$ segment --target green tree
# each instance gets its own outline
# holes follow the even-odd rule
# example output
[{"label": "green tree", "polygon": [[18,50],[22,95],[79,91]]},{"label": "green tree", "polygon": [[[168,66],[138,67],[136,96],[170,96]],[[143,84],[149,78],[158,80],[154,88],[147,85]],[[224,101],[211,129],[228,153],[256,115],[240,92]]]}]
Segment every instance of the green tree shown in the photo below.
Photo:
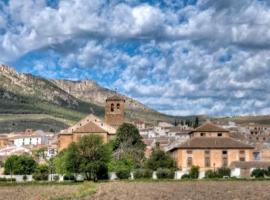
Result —
[{"label": "green tree", "polygon": [[81,138],[78,144],[79,155],[80,165],[80,171],[83,172],[88,180],[96,180],[100,177],[97,176],[100,175],[100,169],[104,172],[110,159],[110,151],[107,145],[104,145],[100,136],[95,135],[91,135],[89,136],[85,136]]},{"label": "green tree", "polygon": [[146,163],[146,167],[153,170],[157,170],[158,168],[177,169],[175,161],[171,158],[171,156],[167,154],[163,151],[159,149],[155,149],[152,153],[150,157],[147,161]]},{"label": "green tree", "polygon": [[32,174],[35,170],[37,165],[36,161],[31,157],[26,155],[16,156],[18,155],[11,155],[6,161],[4,167],[4,172],[5,174],[24,175]]},{"label": "green tree", "polygon": [[189,175],[191,179],[197,179],[199,176],[199,166],[192,166],[190,170]]},{"label": "green tree", "polygon": [[77,155],[80,155],[79,148],[77,144],[73,143],[71,143],[67,149],[67,151],[65,153],[65,171],[69,173],[73,173],[75,174],[80,172],[81,157]]},{"label": "green tree", "polygon": [[67,173],[66,167],[65,163],[67,159],[66,158],[66,153],[65,155],[66,149],[62,150],[64,151],[59,152],[57,156],[53,158],[53,162],[55,170],[56,173],[58,174],[62,174],[62,175]]},{"label": "green tree", "polygon": [[43,180],[48,180],[49,170],[49,169],[48,165],[44,164],[39,164],[41,165],[38,165],[33,174],[33,178],[38,181]]},{"label": "green tree", "polygon": [[113,155],[116,160],[120,160],[124,157],[128,157],[132,159],[134,164],[137,165],[134,167],[140,167],[143,165],[144,159],[144,155],[145,145],[140,134],[139,135],[139,131],[134,125],[126,123],[124,123],[118,128],[116,138],[114,144],[114,149]]},{"label": "green tree", "polygon": [[196,116],[194,124],[194,128],[197,128],[199,125],[199,118],[197,117]]}]

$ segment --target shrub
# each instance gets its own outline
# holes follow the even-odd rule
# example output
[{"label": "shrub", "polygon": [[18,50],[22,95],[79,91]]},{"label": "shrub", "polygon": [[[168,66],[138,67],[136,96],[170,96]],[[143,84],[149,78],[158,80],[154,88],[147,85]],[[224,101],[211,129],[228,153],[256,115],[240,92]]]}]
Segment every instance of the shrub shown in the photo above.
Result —
[{"label": "shrub", "polygon": [[189,174],[186,174],[182,175],[181,179],[191,179],[190,175]]},{"label": "shrub", "polygon": [[138,179],[143,178],[152,178],[153,172],[152,170],[148,169],[138,169],[134,171],[134,178]]},{"label": "shrub", "polygon": [[119,179],[126,179],[130,178],[130,170],[126,169],[121,169],[117,171],[116,174]]},{"label": "shrub", "polygon": [[215,171],[211,170],[207,170],[205,173],[205,178],[211,178],[209,179],[214,178],[220,178],[219,174]]},{"label": "shrub", "polygon": [[23,181],[27,181],[27,175],[23,175]]},{"label": "shrub", "polygon": [[65,180],[74,181],[75,180],[75,176],[70,174],[65,174],[63,178]]},{"label": "shrub", "polygon": [[146,163],[146,167],[152,170],[157,170],[158,168],[175,169],[176,169],[176,163],[170,155],[159,149],[155,149],[152,153],[150,157],[147,161]]},{"label": "shrub", "polygon": [[263,169],[257,168],[253,170],[251,174],[251,177],[260,178],[264,178],[265,173],[265,169]]},{"label": "shrub", "polygon": [[173,179],[174,177],[174,171],[170,169],[164,168],[159,168],[158,170],[157,168],[156,174],[158,179]]},{"label": "shrub", "polygon": [[229,177],[230,177],[231,171],[230,169],[225,167],[222,167],[218,169],[217,172],[217,173],[221,179],[222,178],[226,176]]},{"label": "shrub", "polygon": [[0,182],[14,182],[17,180],[14,178],[10,178],[2,177],[4,178],[0,178]]},{"label": "shrub", "polygon": [[198,179],[199,175],[199,166],[192,166],[190,170],[189,175],[191,179]]},{"label": "shrub", "polygon": [[49,170],[48,171],[48,166],[43,164],[39,165],[38,166],[33,174],[33,178],[37,181],[48,180]]}]

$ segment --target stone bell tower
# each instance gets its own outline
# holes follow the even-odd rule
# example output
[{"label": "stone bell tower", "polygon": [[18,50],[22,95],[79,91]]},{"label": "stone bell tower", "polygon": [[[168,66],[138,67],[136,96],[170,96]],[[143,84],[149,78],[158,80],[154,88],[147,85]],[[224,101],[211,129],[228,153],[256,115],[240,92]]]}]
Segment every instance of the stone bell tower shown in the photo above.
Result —
[{"label": "stone bell tower", "polygon": [[120,126],[124,121],[124,109],[125,99],[122,97],[118,95],[114,95],[110,97],[109,96],[106,100],[105,113],[105,122],[110,125],[116,127]]}]

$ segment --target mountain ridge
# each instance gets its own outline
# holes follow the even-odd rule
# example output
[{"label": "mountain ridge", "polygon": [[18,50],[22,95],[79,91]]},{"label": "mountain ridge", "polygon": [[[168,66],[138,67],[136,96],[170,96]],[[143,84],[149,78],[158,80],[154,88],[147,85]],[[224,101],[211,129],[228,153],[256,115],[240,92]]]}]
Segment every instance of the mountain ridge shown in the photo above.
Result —
[{"label": "mountain ridge", "polygon": [[[102,118],[104,114],[105,99],[116,92],[100,86],[96,81],[88,80],[76,81],[64,80],[48,79],[30,74],[16,72],[18,71],[6,65],[0,65],[0,127],[1,125],[1,119],[7,123],[10,121],[5,121],[5,114],[13,114],[15,122],[18,114],[25,114],[27,119],[27,114],[32,115],[30,114],[44,115],[44,117],[50,115],[54,118],[62,118],[69,121],[72,124],[79,120],[88,114],[92,113]],[[153,122],[159,120],[169,121],[173,122],[176,117],[163,114],[156,111],[129,97],[119,94],[120,95],[126,98],[126,110],[125,114],[127,120],[139,118],[143,119],[147,122]],[[31,128],[31,122],[38,124],[38,122],[33,122],[34,118],[31,118],[31,120],[25,123],[24,128],[26,127]],[[56,131],[65,127],[61,121],[61,126],[56,129],[57,125],[53,125]],[[14,127],[14,131],[21,130],[20,127]],[[12,123],[13,124],[21,124],[21,121]]]}]

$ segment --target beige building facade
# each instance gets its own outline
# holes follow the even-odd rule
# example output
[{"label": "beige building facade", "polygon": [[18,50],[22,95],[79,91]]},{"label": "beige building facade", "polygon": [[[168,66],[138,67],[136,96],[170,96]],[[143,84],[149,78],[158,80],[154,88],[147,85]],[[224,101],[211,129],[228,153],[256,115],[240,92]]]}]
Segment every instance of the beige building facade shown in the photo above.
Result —
[{"label": "beige building facade", "polygon": [[216,169],[222,167],[229,167],[232,162],[239,161],[253,161],[253,153],[254,147],[247,144],[234,139],[229,136],[229,131],[219,127],[211,123],[207,123],[191,132],[190,133],[190,139],[176,147],[173,148],[169,151],[173,157],[176,161],[178,168],[184,170],[188,170],[194,165],[199,166],[201,170]]}]

